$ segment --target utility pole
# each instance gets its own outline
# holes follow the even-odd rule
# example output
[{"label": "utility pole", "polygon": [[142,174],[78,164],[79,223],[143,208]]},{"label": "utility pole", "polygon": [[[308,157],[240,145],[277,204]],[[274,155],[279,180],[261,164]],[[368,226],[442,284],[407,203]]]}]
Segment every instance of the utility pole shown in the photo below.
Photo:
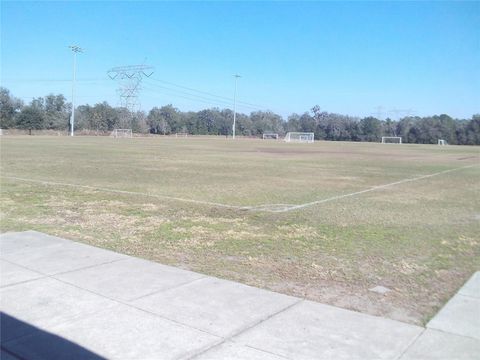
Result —
[{"label": "utility pole", "polygon": [[237,83],[237,79],[241,77],[240,75],[236,74],[234,75],[233,75],[235,79],[235,83],[234,98],[234,113],[232,131],[233,129],[232,134],[233,134],[232,138],[235,139],[236,121],[236,101]]},{"label": "utility pole", "polygon": [[73,54],[73,71],[72,92],[72,109],[70,125],[71,127],[70,136],[74,136],[74,130],[75,108],[75,92],[76,70],[76,54],[80,52],[83,52],[83,49],[76,45],[71,45],[68,47],[72,50]]}]

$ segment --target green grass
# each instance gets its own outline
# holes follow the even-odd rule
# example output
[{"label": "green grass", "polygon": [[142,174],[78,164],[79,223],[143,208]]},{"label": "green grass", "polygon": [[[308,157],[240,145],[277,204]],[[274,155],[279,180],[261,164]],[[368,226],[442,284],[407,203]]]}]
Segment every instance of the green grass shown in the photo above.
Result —
[{"label": "green grass", "polygon": [[[268,204],[298,204],[367,189],[373,186],[479,163],[479,147],[420,145],[387,145],[362,143],[318,142],[314,144],[289,144],[273,141],[202,138],[148,138],[118,139],[95,137],[2,137],[1,142],[1,231],[38,230],[126,253],[323,302],[415,323],[423,323],[457,290],[473,271],[480,269],[480,211],[479,192],[480,166],[465,168],[437,176],[283,213],[244,211],[141,195],[117,194],[91,189],[49,185],[12,179],[16,177],[129,191],[238,206],[256,206]],[[367,290],[376,285],[385,285],[394,291],[381,297]]]}]

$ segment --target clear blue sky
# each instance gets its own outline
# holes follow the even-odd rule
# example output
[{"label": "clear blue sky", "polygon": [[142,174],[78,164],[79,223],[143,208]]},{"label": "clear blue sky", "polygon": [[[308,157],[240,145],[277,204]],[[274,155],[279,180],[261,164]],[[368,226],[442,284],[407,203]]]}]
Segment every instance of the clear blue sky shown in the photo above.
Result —
[{"label": "clear blue sky", "polygon": [[[455,117],[468,117],[480,111],[480,2],[294,2],[206,2],[186,3],[144,2],[1,2],[1,83],[16,96],[28,102],[31,98],[52,93],[64,93],[70,101],[70,87],[72,55],[67,46],[75,43],[87,49],[78,59],[78,104],[99,102],[105,100],[117,106],[116,84],[107,78],[106,71],[114,66],[146,63],[155,66],[155,78],[229,98],[233,97],[233,73],[243,75],[238,84],[238,100],[256,104],[285,116],[294,112],[303,113],[316,104],[327,111],[360,116],[366,116],[376,112],[378,106],[383,106],[383,117],[391,109],[413,109],[417,115],[448,113]],[[148,110],[152,107],[171,103],[182,110],[197,110],[211,106],[229,107],[224,103],[188,95],[192,91],[176,88],[182,92],[162,88],[158,85],[174,89],[173,85],[148,80],[141,95],[142,108]],[[239,106],[239,111],[249,112],[253,109]]]}]

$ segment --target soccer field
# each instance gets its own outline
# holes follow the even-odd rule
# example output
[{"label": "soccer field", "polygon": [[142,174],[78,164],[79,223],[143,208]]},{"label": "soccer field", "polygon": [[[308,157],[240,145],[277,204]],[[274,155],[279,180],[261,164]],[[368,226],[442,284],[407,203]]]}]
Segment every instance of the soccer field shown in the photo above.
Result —
[{"label": "soccer field", "polygon": [[[280,141],[213,138],[172,138],[152,137],[125,139],[101,137],[6,137],[1,138],[1,171],[2,231],[34,229],[201,272],[352,309],[419,324],[428,319],[480,265],[480,151],[479,147],[335,142],[317,142],[313,144],[293,144]],[[378,285],[387,286],[391,291],[384,296],[367,290]]]}]

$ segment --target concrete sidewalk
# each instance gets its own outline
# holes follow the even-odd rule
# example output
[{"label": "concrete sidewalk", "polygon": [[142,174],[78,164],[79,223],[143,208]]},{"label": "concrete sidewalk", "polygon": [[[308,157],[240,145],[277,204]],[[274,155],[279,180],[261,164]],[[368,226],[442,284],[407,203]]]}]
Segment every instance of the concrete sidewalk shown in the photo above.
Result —
[{"label": "concrete sidewalk", "polygon": [[147,261],[32,231],[2,234],[0,239],[1,331],[2,359],[283,359],[475,359],[480,357],[480,274],[476,274],[425,328],[308,301]]}]

